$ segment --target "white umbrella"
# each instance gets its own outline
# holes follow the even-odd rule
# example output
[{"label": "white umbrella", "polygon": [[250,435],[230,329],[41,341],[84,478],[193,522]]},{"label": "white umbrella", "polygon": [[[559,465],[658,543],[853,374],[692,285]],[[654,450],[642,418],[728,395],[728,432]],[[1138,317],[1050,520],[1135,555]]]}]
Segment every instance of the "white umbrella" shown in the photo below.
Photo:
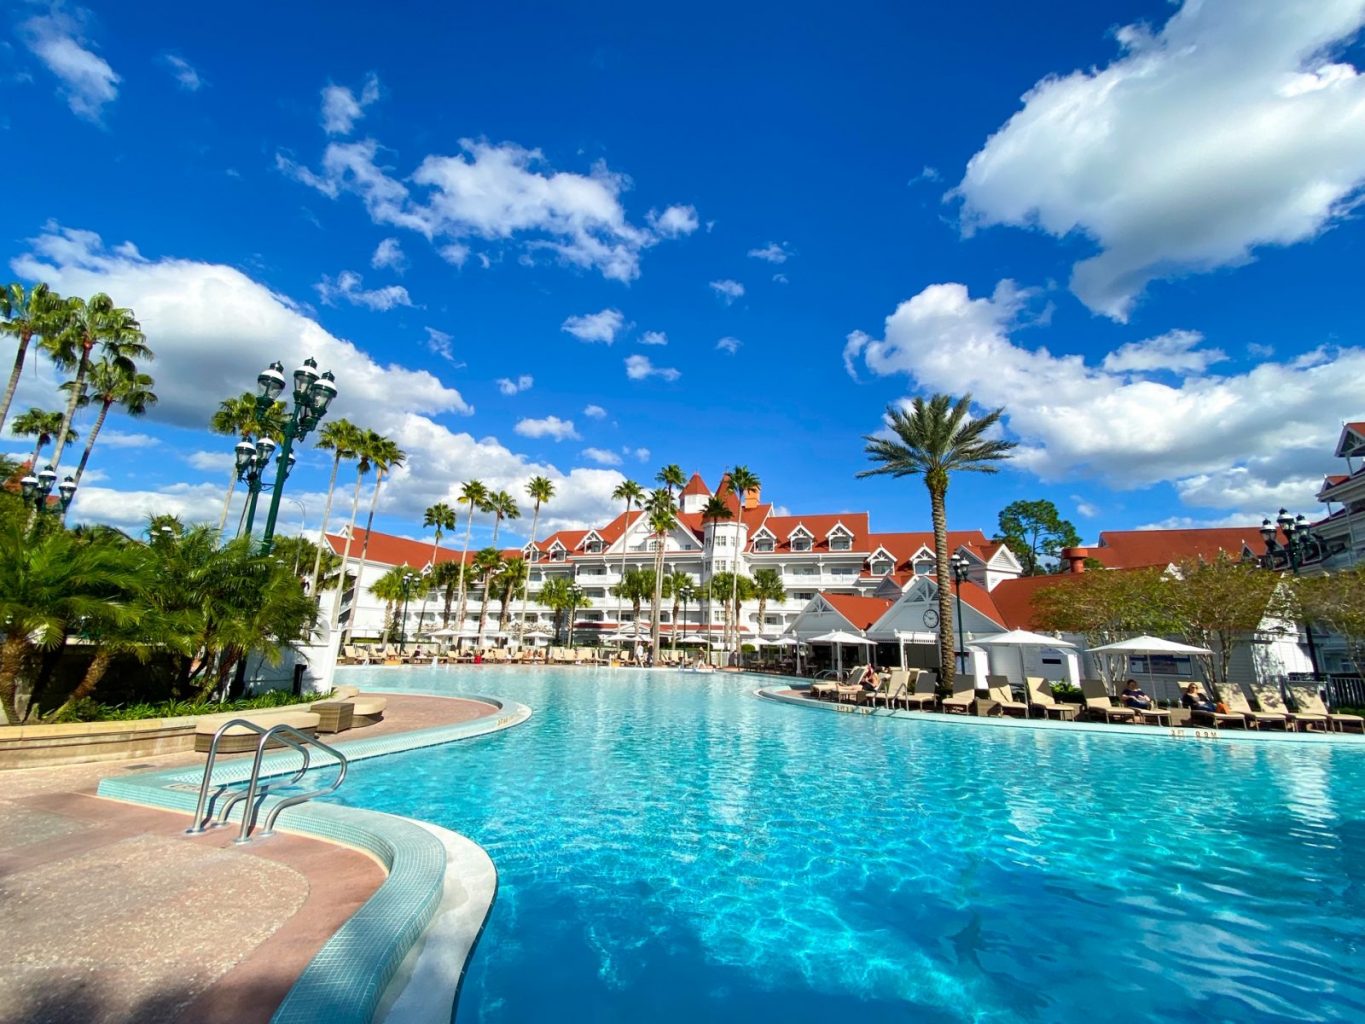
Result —
[{"label": "white umbrella", "polygon": [[1213,654],[1210,649],[1179,643],[1148,635],[1145,635],[1089,649],[1091,653],[1132,653],[1143,654],[1147,653],[1166,654],[1207,655]]},{"label": "white umbrella", "polygon": [[1035,647],[1075,648],[1075,644],[1053,637],[1025,630],[1018,629],[986,637],[973,639],[973,644],[997,646],[1018,646],[1021,671],[1021,682],[1027,683],[1027,669],[1024,657],[1024,647]]},{"label": "white umbrella", "polygon": [[425,635],[430,638],[447,638],[459,635],[459,631],[453,628],[447,627],[428,632]]},{"label": "white umbrella", "polygon": [[875,647],[875,642],[855,634],[837,630],[809,638],[809,643],[828,643],[835,646],[837,664],[835,671],[842,675],[842,646],[847,644],[856,646]]}]

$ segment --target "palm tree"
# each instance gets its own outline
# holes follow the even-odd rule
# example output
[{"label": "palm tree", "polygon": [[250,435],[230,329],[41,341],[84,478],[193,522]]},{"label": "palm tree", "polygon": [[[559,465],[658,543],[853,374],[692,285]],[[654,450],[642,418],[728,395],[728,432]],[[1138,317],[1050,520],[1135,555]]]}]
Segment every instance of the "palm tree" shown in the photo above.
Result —
[{"label": "palm tree", "polygon": [[484,646],[487,611],[492,595],[492,587],[495,576],[502,570],[504,563],[496,547],[492,546],[480,550],[476,555],[471,570],[473,576],[482,587],[476,644],[477,649]]},{"label": "palm tree", "polygon": [[[78,397],[78,405],[83,407],[94,401],[100,402],[100,410],[88,436],[86,445],[74,476],[74,484],[79,485],[95,443],[111,407],[117,403],[126,415],[137,418],[143,416],[149,407],[157,404],[158,396],[150,389],[155,386],[154,378],[131,367],[128,363],[111,359],[107,355],[90,365],[86,393]],[[67,382],[62,385],[62,390],[74,390],[74,382]]]},{"label": "palm tree", "polygon": [[528,563],[523,559],[514,557],[506,560],[492,582],[492,594],[500,601],[500,612],[498,622],[498,630],[506,632],[508,624],[510,602],[518,596],[523,597],[523,609],[528,575]]},{"label": "palm tree", "polygon": [[753,577],[754,596],[758,601],[758,624],[760,634],[764,626],[766,608],[769,601],[782,602],[786,600],[786,592],[782,583],[781,574],[775,568],[766,567],[755,570]]},{"label": "palm tree", "polygon": [[672,648],[676,650],[679,635],[678,616],[680,607],[685,597],[690,599],[694,585],[691,575],[683,570],[674,570],[665,577],[663,587],[672,596],[671,622],[673,626],[672,633]]},{"label": "palm tree", "polygon": [[657,662],[659,656],[660,634],[659,609],[663,594],[664,575],[663,571],[664,551],[667,535],[677,526],[677,510],[670,490],[659,489],[652,493],[647,510],[651,532],[654,540],[654,579],[653,583],[651,640],[653,660]]},{"label": "palm tree", "polygon": [[[536,550],[538,522],[539,515],[542,505],[550,500],[555,494],[554,482],[543,476],[534,476],[527,483],[526,492],[533,501],[533,519],[529,541],[533,555]],[[529,586],[524,586],[522,592],[522,599],[520,613],[520,629],[523,634],[526,628],[526,607],[529,595]]]},{"label": "palm tree", "polygon": [[0,409],[0,432],[3,427],[22,372],[28,348],[34,336],[44,337],[49,333],[60,329],[61,315],[66,303],[45,284],[38,284],[26,291],[21,283],[13,282],[0,291],[0,334],[14,336],[18,343],[14,363]]},{"label": "palm tree", "polygon": [[546,580],[539,596],[539,602],[553,612],[554,628],[557,640],[565,610],[569,608],[570,592],[572,585],[569,578],[561,576],[556,576]]},{"label": "palm tree", "polygon": [[[731,603],[738,606],[738,583],[742,570],[744,529],[743,522],[746,495],[752,490],[759,488],[761,483],[758,477],[745,466],[739,464],[729,473],[729,486],[736,497],[739,511],[738,517],[741,528],[738,534],[732,583]],[[734,616],[734,629],[733,648],[736,654],[737,660],[742,660],[739,656],[740,622],[737,610]]]},{"label": "palm tree", "polygon": [[[431,553],[427,567],[427,576],[436,568],[436,558],[443,531],[455,528],[457,521],[457,514],[451,506],[444,502],[439,502],[425,508],[423,523],[424,527],[434,527],[435,534]],[[419,617],[419,630],[425,619],[425,612],[432,588],[428,586],[425,590]]]},{"label": "palm tree", "polygon": [[[238,437],[242,440],[253,440],[264,435],[276,441],[282,440],[284,420],[286,410],[283,402],[277,402],[258,418],[256,397],[251,392],[245,392],[240,395],[223,400],[210,419],[209,429],[216,434]],[[230,480],[217,530],[221,534],[226,521],[238,476],[236,463],[230,468]]]},{"label": "palm tree", "polygon": [[513,520],[520,517],[520,512],[514,498],[505,490],[501,490],[489,495],[487,511],[491,512],[494,516],[493,531],[490,546],[497,550],[497,540],[500,524],[505,519]]},{"label": "palm tree", "polygon": [[894,436],[864,435],[865,453],[877,467],[857,474],[859,478],[877,475],[922,476],[930,496],[934,534],[939,608],[939,629],[940,685],[950,689],[955,677],[951,594],[945,499],[952,472],[997,473],[996,463],[1008,458],[1016,443],[986,436],[999,422],[1004,411],[1000,407],[978,418],[970,419],[971,394],[956,400],[948,394],[936,394],[928,400],[916,396],[909,411],[895,406],[888,407],[886,419]]},{"label": "palm tree", "polygon": [[385,602],[384,627],[381,640],[386,643],[391,642],[396,628],[397,607],[409,594],[409,584],[407,578],[417,572],[411,565],[403,564],[393,567],[377,579],[368,589],[373,596]]},{"label": "palm tree", "polygon": [[[84,395],[93,351],[97,343],[108,358],[133,370],[137,360],[150,361],[154,357],[131,310],[115,306],[107,294],[99,293],[86,300],[79,297],[68,299],[63,314],[64,324],[60,331],[43,336],[42,346],[60,369],[75,372],[63,420],[63,430],[70,428],[79,400]],[[59,449],[53,462],[54,470],[60,462],[61,453]]]},{"label": "palm tree", "polygon": [[[486,486],[480,480],[471,480],[463,484],[456,504],[468,505],[468,511],[461,565],[469,564],[469,550],[473,516],[476,511],[487,512],[491,510],[488,506],[489,492]],[[457,629],[463,630],[467,607],[468,585],[470,573],[461,573],[459,584],[459,598],[457,614]]]},{"label": "palm tree", "polygon": [[[715,523],[732,519],[734,514],[720,494],[713,494],[706,502],[701,515],[703,523]],[[707,579],[703,581],[703,589],[702,596],[706,603],[705,612],[705,621],[709,638],[712,610],[711,602],[715,589],[710,585],[715,575],[714,566],[714,543],[711,550],[711,559]]]},{"label": "palm tree", "polygon": [[[357,581],[361,579],[367,564],[367,556],[378,500],[385,474],[394,468],[401,466],[406,458],[406,453],[391,439],[372,431],[367,431],[363,442],[363,446],[376,472],[371,505],[368,515],[357,574]],[[345,642],[349,642],[353,620],[347,626]]]},{"label": "palm tree", "polygon": [[429,581],[432,589],[443,592],[443,628],[449,628],[451,611],[456,589],[461,585],[464,575],[464,564],[452,560],[439,563],[433,568]]},{"label": "palm tree", "polygon": [[[626,478],[612,491],[611,500],[624,501],[625,509],[621,539],[622,548],[621,557],[621,579],[624,584],[626,573],[626,558],[628,547],[628,534],[630,526],[630,508],[642,504],[644,492],[639,483]],[[618,626],[621,620],[621,604],[618,599],[616,614]]]},{"label": "palm tree", "polygon": [[674,496],[674,488],[681,490],[685,485],[686,479],[680,467],[676,464],[670,464],[663,467],[656,475],[655,481],[667,490],[670,497]]},{"label": "palm tree", "polygon": [[316,444],[317,448],[333,452],[333,463],[319,533],[318,549],[309,579],[309,593],[317,595],[323,548],[327,544],[326,533],[333,501],[335,486],[341,461],[355,457],[363,433],[360,428],[343,418],[329,422],[321,429]]},{"label": "palm tree", "polygon": [[[36,437],[36,443],[32,457],[32,469],[35,474],[38,470],[41,452],[59,433],[63,424],[63,418],[60,412],[42,410],[35,407],[15,418],[10,431],[16,436]],[[65,444],[60,447],[67,447],[79,438],[74,430],[68,429],[65,435]]]},{"label": "palm tree", "polygon": [[[364,475],[371,469],[370,452],[366,443],[368,438],[375,435],[373,431],[364,430],[356,440],[354,456],[357,460],[356,471],[356,481],[353,494],[352,510],[347,530],[346,542],[343,548],[339,582],[330,619],[330,629],[335,630],[339,623],[341,605],[344,593],[349,556],[353,541],[361,491]],[[359,585],[359,574],[355,580]]]},{"label": "palm tree", "polygon": [[633,611],[634,620],[638,628],[638,621],[643,602],[653,595],[655,584],[655,574],[651,569],[639,568],[632,568],[627,570],[621,583],[611,588],[613,596],[629,601]]}]

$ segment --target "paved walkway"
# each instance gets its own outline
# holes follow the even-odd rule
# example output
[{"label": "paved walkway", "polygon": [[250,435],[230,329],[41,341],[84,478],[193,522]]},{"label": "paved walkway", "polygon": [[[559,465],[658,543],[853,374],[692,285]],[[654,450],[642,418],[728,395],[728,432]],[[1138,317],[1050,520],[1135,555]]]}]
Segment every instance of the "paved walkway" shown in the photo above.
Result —
[{"label": "paved walkway", "polygon": [[[224,829],[193,837],[184,835],[186,816],[102,799],[94,795],[99,779],[119,772],[202,763],[202,755],[184,753],[124,762],[0,772],[0,930],[10,964],[0,975],[0,1021],[41,1023],[265,1022],[322,943],[367,899],[384,879],[382,867],[365,854],[332,844],[284,834],[239,849],[230,843],[236,830]],[[385,720],[353,734],[355,739],[458,722],[496,713],[493,707],[478,702],[388,694]]]}]

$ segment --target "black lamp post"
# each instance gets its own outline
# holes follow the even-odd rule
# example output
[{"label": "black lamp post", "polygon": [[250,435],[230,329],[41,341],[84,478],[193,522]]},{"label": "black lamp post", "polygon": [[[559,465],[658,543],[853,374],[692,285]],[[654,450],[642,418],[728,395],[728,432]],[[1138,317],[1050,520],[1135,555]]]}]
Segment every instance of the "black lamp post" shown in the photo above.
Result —
[{"label": "black lamp post", "polygon": [[958,631],[958,649],[959,671],[966,673],[966,661],[967,657],[962,608],[961,587],[968,577],[968,560],[959,553],[955,553],[950,560],[950,570],[956,585],[956,612]]},{"label": "black lamp post", "polygon": [[[1269,518],[1264,519],[1260,531],[1266,546],[1266,553],[1262,560],[1263,567],[1274,570],[1281,570],[1288,567],[1296,577],[1305,565],[1320,562],[1327,554],[1326,546],[1320,537],[1314,535],[1304,515],[1292,516],[1282,507],[1274,524]],[[1305,635],[1315,679],[1320,675],[1319,663],[1311,623],[1305,617]],[[1284,539],[1282,543],[1278,538],[1282,532]]]},{"label": "black lamp post", "polygon": [[[678,594],[683,606],[683,618],[682,622],[684,639],[686,635],[685,630],[688,619],[688,611],[690,599],[693,595],[693,588],[689,585],[685,584],[678,588]],[[673,640],[673,647],[676,651],[678,640],[678,623],[674,623]]]},{"label": "black lamp post", "polygon": [[[35,475],[30,473],[23,477],[20,482],[22,501],[33,505],[33,512],[30,516],[30,525],[34,522],[34,517],[48,508],[48,501],[57,479],[57,474],[51,465],[47,465],[43,470]],[[59,505],[63,515],[66,511],[75,495],[76,485],[73,478],[68,475],[58,487]]]},{"label": "black lamp post", "polygon": [[238,479],[246,483],[248,492],[243,530],[248,537],[252,534],[258,497],[263,485],[263,475],[277,446],[273,440],[267,437],[261,437],[255,443],[245,438],[234,447],[234,456],[237,468]]},{"label": "black lamp post", "polygon": [[406,573],[402,578],[402,591],[403,595],[402,618],[400,625],[400,654],[405,652],[408,605],[414,584],[423,577],[413,573]]},{"label": "black lamp post", "polygon": [[[261,553],[270,553],[284,484],[293,463],[292,447],[295,441],[301,441],[325,416],[330,404],[337,394],[334,375],[329,371],[318,374],[316,361],[310,357],[293,372],[293,409],[283,428],[283,443],[279,455],[279,468],[273,485],[270,504],[261,544]],[[258,375],[257,416],[260,420],[283,392],[286,385],[282,363],[274,362]]]}]

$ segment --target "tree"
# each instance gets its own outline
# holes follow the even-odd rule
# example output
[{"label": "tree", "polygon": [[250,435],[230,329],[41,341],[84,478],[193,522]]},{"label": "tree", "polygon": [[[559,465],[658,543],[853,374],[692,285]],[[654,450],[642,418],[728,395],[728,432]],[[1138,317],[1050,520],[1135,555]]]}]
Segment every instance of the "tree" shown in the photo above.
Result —
[{"label": "tree", "polygon": [[[658,661],[660,644],[660,627],[659,614],[661,601],[664,596],[664,554],[667,536],[677,525],[677,509],[670,490],[658,489],[652,493],[646,510],[654,546],[654,565],[653,576],[651,641],[653,661]],[[667,467],[662,476],[675,467]]]},{"label": "tree", "polygon": [[[129,364],[104,356],[90,366],[86,393],[78,397],[78,405],[82,407],[96,401],[101,405],[74,476],[74,484],[79,485],[93,448],[111,407],[118,404],[125,415],[136,418],[144,415],[149,407],[157,404],[158,396],[151,390],[155,383],[152,377],[133,368]],[[62,384],[63,389],[74,389],[74,381]]]},{"label": "tree", "polygon": [[[36,441],[32,458],[32,470],[35,474],[39,470],[41,452],[60,432],[63,420],[60,412],[42,410],[35,407],[16,417],[11,426],[11,432],[16,436],[34,437]],[[62,447],[68,446],[77,440],[78,436],[74,430],[68,428],[65,435],[65,443]]]},{"label": "tree", "polygon": [[408,577],[416,575],[417,571],[412,565],[402,564],[391,568],[377,579],[368,589],[372,595],[385,602],[383,637],[384,642],[391,642],[397,632],[397,607],[410,597],[411,591]]},{"label": "tree", "polygon": [[952,594],[946,583],[950,578],[946,510],[946,495],[953,472],[996,473],[997,463],[1008,458],[1016,443],[987,436],[999,424],[1004,409],[997,408],[976,419],[970,418],[971,394],[956,400],[947,394],[935,394],[929,400],[916,396],[909,410],[896,406],[887,407],[886,420],[893,436],[865,435],[865,454],[877,467],[856,474],[860,478],[878,475],[921,476],[930,495],[938,587],[940,685],[950,689],[955,678]]},{"label": "tree", "polygon": [[682,570],[674,570],[665,577],[663,584],[663,589],[672,599],[671,617],[672,629],[672,648],[676,650],[678,637],[680,633],[678,616],[680,608],[685,599],[690,600],[693,594],[694,582],[690,574]]},{"label": "tree", "polygon": [[[1180,632],[1179,616],[1175,613],[1170,580],[1162,567],[1130,570],[1105,570],[1059,577],[1057,584],[1040,588],[1032,597],[1033,625],[1042,630],[1081,634],[1091,648],[1146,634],[1161,636]],[[1121,655],[1104,657],[1100,670],[1107,680],[1113,681],[1123,670],[1126,659]]]},{"label": "tree", "polygon": [[1174,612],[1179,622],[1179,632],[1187,643],[1212,649],[1213,656],[1200,656],[1209,669],[1209,680],[1216,690],[1228,681],[1228,670],[1235,646],[1248,643],[1267,617],[1281,618],[1289,611],[1281,592],[1281,576],[1220,552],[1210,561],[1196,559],[1181,562],[1169,584]]},{"label": "tree", "polygon": [[506,632],[508,625],[510,602],[518,597],[523,597],[523,609],[528,575],[528,563],[523,559],[514,557],[503,561],[501,568],[492,579],[491,595],[500,602],[500,609],[498,624],[498,630]]},{"label": "tree", "polygon": [[[434,538],[431,553],[427,566],[427,575],[434,571],[441,538],[445,530],[453,530],[457,523],[457,512],[445,502],[439,502],[425,508],[423,523],[425,527],[434,528]],[[424,623],[426,608],[432,588],[428,587],[423,590],[423,600],[419,615],[419,628]]]},{"label": "tree", "polygon": [[1050,570],[1043,562],[1044,557],[1056,561],[1062,548],[1079,546],[1081,539],[1073,524],[1061,518],[1055,505],[1050,500],[1042,499],[1033,501],[1019,500],[1008,505],[998,514],[999,531],[993,540],[1005,543],[1019,559],[1027,576],[1045,574]]},{"label": "tree", "polygon": [[0,431],[2,431],[21,375],[30,343],[35,335],[41,337],[60,329],[65,302],[45,284],[37,284],[26,291],[21,283],[13,282],[0,291],[0,333],[16,338],[18,345],[13,366],[0,407]]},{"label": "tree", "polygon": [[[734,514],[725,500],[718,494],[714,494],[708,498],[701,514],[703,523],[713,524],[734,518]],[[709,566],[709,576],[703,583],[702,596],[706,602],[705,619],[708,635],[712,616],[711,601],[715,590],[709,585],[715,576],[714,559],[714,543],[711,548],[711,558]]]},{"label": "tree", "polygon": [[[746,466],[738,465],[731,470],[729,476],[729,485],[737,500],[739,511],[739,525],[743,527],[745,500],[749,492],[760,487],[760,481],[757,475],[751,472]],[[738,589],[732,589],[731,602],[736,608],[733,625],[734,630],[732,644],[738,665],[740,652],[740,623],[738,611],[739,598]],[[732,587],[737,588],[743,568],[743,542],[744,532],[742,528],[739,533],[739,541],[735,554],[734,570],[732,576]]]},{"label": "tree", "polygon": [[[327,545],[317,544],[305,537],[297,535],[275,536],[271,555],[282,564],[290,567],[293,574],[305,587],[307,592],[314,596],[339,584],[340,578],[336,574],[341,564],[341,558]],[[320,569],[320,576],[315,590],[310,565]]]},{"label": "tree", "polygon": [[[112,299],[105,293],[99,293],[86,300],[78,297],[67,300],[61,330],[44,335],[41,345],[58,367],[67,371],[74,370],[74,378],[63,417],[62,435],[70,428],[78,403],[84,395],[93,351],[98,344],[104,356],[135,373],[137,360],[150,361],[154,356],[131,310],[115,306]],[[54,458],[54,469],[59,465],[62,453],[60,448]]]},{"label": "tree", "polygon": [[1295,610],[1299,617],[1322,623],[1343,639],[1358,674],[1365,671],[1365,563],[1358,563],[1353,567],[1328,574],[1298,578],[1293,581],[1293,597],[1298,606]]},{"label": "tree", "polygon": [[[611,495],[612,500],[624,502],[625,506],[621,539],[621,581],[625,582],[628,548],[628,537],[631,523],[630,514],[632,507],[641,505],[644,497],[644,491],[638,483],[629,479],[624,479],[613,491]],[[616,614],[618,625],[621,620],[621,604],[618,599]]]},{"label": "tree", "polygon": [[780,573],[775,568],[765,567],[755,570],[753,577],[754,596],[758,602],[758,617],[759,633],[763,629],[768,602],[784,602],[787,596]]},{"label": "tree", "polygon": [[670,498],[674,496],[674,488],[681,490],[685,485],[686,480],[682,470],[677,464],[670,464],[663,467],[656,475],[655,481],[666,489]]},{"label": "tree", "polygon": [[363,437],[362,429],[343,418],[331,421],[322,427],[316,443],[316,448],[333,452],[333,461],[319,533],[320,542],[310,577],[309,592],[316,595],[320,592],[318,584],[322,567],[323,548],[327,545],[326,536],[339,468],[341,461],[357,457],[357,451]]},{"label": "tree", "polygon": [[[543,476],[534,476],[527,483],[526,492],[533,502],[533,519],[529,541],[533,560],[537,557],[536,552],[538,521],[542,505],[550,500],[555,494],[554,482]],[[524,634],[526,624],[526,607],[529,594],[529,587],[523,585],[520,615],[520,627]],[[527,571],[529,583],[529,566]]]},{"label": "tree", "polygon": [[725,571],[714,575],[710,583],[711,596],[722,603],[724,626],[725,630],[736,638],[736,651],[739,651],[740,623],[740,614],[743,602],[752,599],[755,593],[753,580],[741,574]]},{"label": "tree", "polygon": [[611,588],[611,595],[630,602],[637,627],[643,602],[652,598],[655,587],[655,574],[652,569],[632,568],[626,571],[621,583]]},{"label": "tree", "polygon": [[[221,401],[218,408],[211,417],[209,425],[211,431],[217,434],[237,437],[242,440],[254,440],[265,436],[277,442],[282,439],[286,408],[283,402],[277,401],[258,417],[256,397],[249,392],[244,393]],[[235,462],[230,471],[230,480],[217,529],[220,534],[224,528],[238,477],[238,471]]]},{"label": "tree", "polygon": [[475,556],[471,569],[473,577],[482,588],[477,633],[476,646],[481,649],[484,645],[487,614],[491,596],[491,588],[494,578],[502,569],[504,564],[497,548],[490,546],[479,551]]},{"label": "tree", "polygon": [[[364,430],[356,441],[354,453],[356,460],[356,479],[353,495],[352,509],[341,559],[341,577],[334,600],[330,621],[331,630],[335,630],[339,626],[340,611],[345,589],[348,562],[353,542],[364,475],[371,469],[370,452],[366,442],[374,431]],[[359,583],[358,572],[355,580]]]},{"label": "tree", "polygon": [[[402,465],[407,454],[391,439],[372,431],[367,431],[361,446],[377,472],[361,550],[360,563],[357,569],[357,580],[361,579],[367,563],[367,555],[379,496],[385,474],[392,469]],[[353,619],[345,630],[345,641],[349,643]]]},{"label": "tree", "polygon": [[501,523],[504,519],[513,520],[520,518],[520,511],[514,498],[505,490],[500,490],[489,495],[488,500],[488,511],[494,515],[493,531],[490,544],[495,550],[497,547],[497,539]]},{"label": "tree", "polygon": [[432,588],[443,594],[443,628],[449,628],[451,611],[456,591],[461,585],[465,575],[463,563],[451,560],[438,563],[433,568],[429,581]]},{"label": "tree", "polygon": [[38,653],[61,648],[72,633],[82,628],[93,630],[117,627],[135,622],[137,611],[132,607],[133,595],[146,579],[135,548],[104,534],[87,542],[64,528],[33,536],[19,520],[0,521],[0,577],[6,582],[0,589],[0,701],[7,724],[18,724],[23,720],[22,683]]},{"label": "tree", "polygon": [[574,587],[568,577],[556,576],[545,581],[539,599],[540,603],[552,611],[554,628],[557,640],[563,623],[565,613],[570,607],[571,591]]},{"label": "tree", "polygon": [[[476,511],[489,512],[488,501],[490,493],[485,485],[477,480],[470,480],[463,485],[456,504],[467,505],[468,511],[461,565],[469,564],[469,550],[473,516]],[[466,572],[461,574],[459,581],[459,599],[457,615],[457,628],[463,631],[466,614],[468,587],[471,574]]]}]

